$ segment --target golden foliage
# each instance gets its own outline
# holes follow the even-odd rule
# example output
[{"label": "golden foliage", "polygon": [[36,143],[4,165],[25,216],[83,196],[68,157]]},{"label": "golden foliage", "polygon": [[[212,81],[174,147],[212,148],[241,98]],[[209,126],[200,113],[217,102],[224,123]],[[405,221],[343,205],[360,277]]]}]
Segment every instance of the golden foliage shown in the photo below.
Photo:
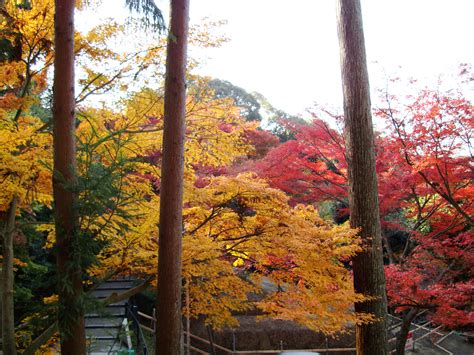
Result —
[{"label": "golden foliage", "polygon": [[44,125],[40,120],[32,116],[21,116],[17,122],[12,122],[6,118],[0,119],[0,211],[6,211],[14,196],[19,197],[22,207],[26,207],[34,200],[44,204],[49,205],[51,201],[51,173],[47,166],[51,166],[51,158],[50,154],[51,140],[51,136],[38,131]]},{"label": "golden foliage", "polygon": [[[360,248],[356,233],[345,226],[334,226],[322,220],[312,206],[290,206],[284,193],[269,187],[267,182],[251,174],[219,176],[205,172],[228,167],[247,156],[253,149],[245,138],[245,132],[257,128],[255,123],[246,123],[231,99],[216,100],[203,79],[190,76],[186,120],[184,221],[183,230],[183,279],[191,302],[184,312],[192,317],[205,316],[207,322],[218,328],[238,325],[232,313],[258,307],[271,317],[294,320],[312,329],[330,333],[342,330],[348,322],[365,321],[369,318],[358,318],[350,309],[350,305],[363,297],[354,293],[350,272],[345,264]],[[89,178],[94,166],[113,169],[118,178],[106,181],[118,193],[103,202],[102,211],[81,218],[80,227],[90,232],[90,236],[107,242],[99,257],[101,264],[90,268],[89,275],[100,277],[112,272],[133,273],[138,276],[155,276],[157,264],[160,178],[163,114],[163,97],[160,89],[141,88],[119,102],[114,109],[82,107],[78,115],[79,168],[84,183],[102,183]],[[51,204],[51,137],[44,122],[34,114],[33,106],[37,101],[37,95],[46,87],[47,69],[52,62],[53,0],[37,0],[32,10],[25,11],[12,6],[7,10],[11,17],[2,17],[2,30],[9,29],[10,42],[21,41],[22,59],[0,62],[0,90],[4,93],[0,98],[0,211],[6,211],[14,195],[20,198],[22,208],[28,208],[33,200],[46,205]],[[97,27],[88,33],[76,35],[76,49],[81,67],[79,82],[83,88],[78,97],[80,102],[93,93],[116,89],[128,91],[145,71],[162,73],[164,49],[161,45],[134,53],[117,53],[108,45],[124,28],[116,23]],[[217,46],[223,40],[207,31],[192,31],[192,42],[205,46]],[[89,195],[94,186],[81,189],[81,201],[94,201]],[[49,243],[53,243],[54,227],[45,225],[38,228],[49,235]],[[104,63],[118,63],[118,70],[106,72]]]}]

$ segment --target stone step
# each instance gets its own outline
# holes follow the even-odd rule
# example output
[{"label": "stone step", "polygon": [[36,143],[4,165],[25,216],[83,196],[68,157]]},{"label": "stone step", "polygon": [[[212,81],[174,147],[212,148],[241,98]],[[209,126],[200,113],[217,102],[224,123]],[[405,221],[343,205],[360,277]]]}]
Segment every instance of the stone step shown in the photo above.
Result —
[{"label": "stone step", "polygon": [[[101,307],[102,309],[115,308],[124,308],[128,301],[129,300],[122,300],[114,303],[108,304],[105,306],[98,306]],[[104,298],[95,298],[100,301],[101,300],[106,299]]]},{"label": "stone step", "polygon": [[114,303],[108,305],[107,308],[114,307],[123,307],[127,304],[128,300],[124,300]]},{"label": "stone step", "polygon": [[[126,312],[125,307],[127,300],[123,300],[105,307],[92,313],[86,314],[85,318],[86,330],[86,335],[90,343],[89,354],[94,355],[106,355],[117,354],[121,350],[126,350],[126,346],[119,344],[118,338],[124,338],[125,334],[120,334],[120,332],[124,332],[121,325]],[[119,294],[125,292],[131,288],[136,284],[136,280],[132,279],[121,279],[117,280],[112,280],[104,283],[91,292],[91,296],[99,300],[109,297],[114,293]]]},{"label": "stone step", "polygon": [[132,288],[135,284],[135,280],[112,280],[114,281],[109,281],[102,284],[97,287],[97,290],[102,289],[128,289]]},{"label": "stone step", "polygon": [[123,321],[123,317],[96,317],[90,318],[86,317],[85,322],[86,329],[87,328],[91,328],[110,327],[120,327]]},{"label": "stone step", "polygon": [[[120,306],[125,306],[128,301],[126,298],[125,300],[123,300],[110,304],[107,305],[106,308]],[[103,300],[108,297],[96,297],[97,300]]]},{"label": "stone step", "polygon": [[120,330],[120,328],[86,328],[86,337],[92,339],[101,339],[99,340],[112,339],[110,340],[116,339],[118,334]]},{"label": "stone step", "polygon": [[86,314],[86,318],[106,317],[115,316],[124,316],[125,314],[125,307],[124,305],[122,306],[119,305],[115,306],[109,306],[104,309],[100,312],[94,312]]},{"label": "stone step", "polygon": [[126,349],[124,348],[126,347],[118,342],[119,341],[115,342],[110,340],[102,340],[92,339],[89,343],[88,350],[88,354],[91,354],[98,355],[103,353],[108,354],[116,354],[118,351]]},{"label": "stone step", "polygon": [[97,289],[91,292],[90,295],[96,298],[105,298],[111,296],[113,293],[120,294],[127,291],[129,289],[127,288],[123,288],[119,289]]}]

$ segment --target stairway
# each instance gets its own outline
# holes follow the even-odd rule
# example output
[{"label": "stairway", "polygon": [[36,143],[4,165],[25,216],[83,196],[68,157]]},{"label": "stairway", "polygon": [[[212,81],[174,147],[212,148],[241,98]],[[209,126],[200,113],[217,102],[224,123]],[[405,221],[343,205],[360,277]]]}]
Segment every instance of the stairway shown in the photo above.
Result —
[{"label": "stairway", "polygon": [[[123,353],[126,354],[127,346],[120,341],[126,337],[120,332],[124,333],[124,329],[122,328],[122,324],[126,316],[126,300],[124,300],[107,306],[99,312],[86,314],[85,319],[86,335],[88,342],[88,354],[95,355],[103,355]],[[101,285],[90,294],[100,300],[108,297],[113,293],[121,294],[134,286],[134,280],[128,279],[109,280]]]}]

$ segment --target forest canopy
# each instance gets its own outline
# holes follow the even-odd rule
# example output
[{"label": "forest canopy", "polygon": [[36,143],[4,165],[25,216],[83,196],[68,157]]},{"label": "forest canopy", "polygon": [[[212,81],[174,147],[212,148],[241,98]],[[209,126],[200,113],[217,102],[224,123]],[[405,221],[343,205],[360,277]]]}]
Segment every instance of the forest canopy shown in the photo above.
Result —
[{"label": "forest canopy", "polygon": [[[55,169],[52,97],[54,66],[56,58],[54,0],[2,1],[0,23],[0,224],[2,236],[2,293],[10,293],[11,305],[3,296],[2,321],[5,342],[7,325],[14,334],[14,347],[22,352],[55,321],[61,306],[56,285],[62,277],[54,259],[59,251],[53,181],[78,197],[75,204],[78,263],[73,266],[82,271],[80,309],[90,314],[101,307],[90,293],[106,280],[127,277],[146,282],[154,290],[160,282],[157,278],[164,151],[165,109],[166,38],[153,27],[164,29],[161,13],[145,1],[126,1],[130,8],[152,16],[143,22],[137,18],[100,24],[85,32],[74,32],[75,98],[74,132],[77,175],[72,184]],[[328,335],[350,332],[354,325],[375,322],[374,314],[356,312],[352,304],[372,301],[370,296],[353,290],[353,257],[367,250],[358,228],[350,228],[348,149],[340,112],[316,105],[303,118],[277,109],[259,94],[252,93],[221,78],[204,77],[195,73],[200,61],[190,55],[186,81],[182,224],[182,286],[189,303],[182,306],[183,315],[218,330],[240,326],[236,315],[253,310],[265,318],[289,320]],[[474,260],[472,160],[473,106],[462,90],[443,90],[428,86],[411,95],[381,90],[371,113],[383,128],[375,132],[374,142],[383,246],[383,257],[390,313],[410,322],[419,314],[448,330],[473,330],[474,322],[472,305]],[[219,47],[225,41],[216,22],[190,28],[188,41],[191,48]],[[461,83],[473,81],[470,65],[463,65],[457,80]],[[54,336],[42,351],[54,347]],[[93,6],[92,2],[78,3],[78,7]]]}]

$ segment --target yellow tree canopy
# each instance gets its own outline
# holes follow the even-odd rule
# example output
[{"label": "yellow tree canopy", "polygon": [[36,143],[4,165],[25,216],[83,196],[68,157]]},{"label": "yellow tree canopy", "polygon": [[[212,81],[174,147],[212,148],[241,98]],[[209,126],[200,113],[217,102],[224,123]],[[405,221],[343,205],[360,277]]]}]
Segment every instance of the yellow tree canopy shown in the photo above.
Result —
[{"label": "yellow tree canopy", "polygon": [[[269,188],[267,182],[249,174],[227,175],[218,172],[246,157],[253,150],[244,133],[257,128],[255,124],[245,122],[232,100],[215,99],[204,79],[189,76],[190,85],[187,106],[187,126],[183,239],[183,278],[191,299],[190,308],[183,311],[193,317],[205,315],[207,322],[218,328],[237,325],[232,312],[258,307],[272,317],[295,320],[313,329],[330,333],[341,330],[351,321],[365,321],[350,312],[350,305],[362,297],[354,294],[350,273],[343,263],[360,249],[354,230],[324,222],[312,207],[290,206],[286,196],[280,191]],[[129,272],[144,276],[155,275],[157,263],[161,150],[163,115],[163,98],[160,89],[139,89],[114,107],[91,108],[84,105],[85,100],[94,93],[129,89],[144,71],[162,72],[164,50],[161,45],[133,53],[117,53],[107,44],[124,28],[116,24],[108,24],[76,36],[76,50],[78,54],[80,91],[77,99],[82,105],[78,114],[79,123],[77,129],[80,178],[79,186],[82,214],[80,224],[87,238],[98,239],[105,245],[99,256],[100,265],[89,268],[90,275],[100,277],[113,272]],[[12,47],[13,57],[0,61],[0,212],[6,210],[14,196],[19,196],[23,209],[33,200],[49,205],[51,198],[51,140],[47,118],[35,113],[34,105],[39,103],[38,95],[46,88],[48,71],[53,59],[53,0],[36,0],[30,9],[20,8],[8,1],[7,15],[1,18],[1,30]],[[209,31],[194,31],[191,42],[218,45],[222,39],[212,37]],[[106,72],[104,63],[116,63],[118,69]],[[251,302],[248,295],[258,295],[259,302]]]},{"label": "yellow tree canopy", "polygon": [[50,60],[53,22],[52,1],[39,1],[33,10],[27,10],[17,6],[15,2],[11,1],[6,4],[5,11],[0,19],[0,27],[3,43],[6,49],[4,53],[5,57],[0,62],[0,211],[6,211],[14,197],[18,198],[21,207],[28,207],[32,200],[36,200],[42,203],[49,204],[51,200],[51,178],[50,167],[52,162],[51,149],[52,139],[45,129],[45,124],[31,109],[33,105],[38,104],[37,96],[45,89],[47,72],[44,68]]},{"label": "yellow tree canopy", "polygon": [[[204,91],[192,91],[188,98],[183,240],[183,276],[191,301],[190,308],[183,310],[193,317],[203,316],[216,328],[237,324],[231,313],[258,306],[270,316],[295,320],[313,329],[331,333],[342,330],[350,321],[356,322],[357,318],[349,309],[353,302],[361,298],[353,292],[351,274],[341,260],[347,260],[359,250],[356,232],[344,226],[334,226],[320,219],[313,207],[291,207],[284,193],[270,188],[266,182],[250,174],[208,177],[204,184],[196,184],[201,167],[226,167],[249,153],[252,148],[246,141],[243,130],[257,128],[246,124],[229,101],[216,100],[204,95]],[[120,154],[130,162],[129,172],[123,181],[130,179],[126,189],[137,201],[127,207],[135,217],[130,219],[113,218],[111,223],[118,223],[114,232],[108,235],[109,243],[101,255],[101,265],[91,270],[92,275],[101,276],[115,271],[153,277],[157,267],[160,168],[163,100],[158,92],[146,88],[132,96],[120,115],[107,110],[91,110],[79,128],[80,137],[91,137],[90,122],[96,122],[93,130],[98,137],[87,140],[101,142],[101,160],[113,162]],[[119,152],[115,152],[101,136],[111,136],[111,127],[118,132],[116,136],[123,144]],[[250,302],[248,298],[252,294],[261,294],[259,303]],[[268,291],[262,286],[267,282],[275,288]],[[127,232],[123,234],[125,222]]]}]

